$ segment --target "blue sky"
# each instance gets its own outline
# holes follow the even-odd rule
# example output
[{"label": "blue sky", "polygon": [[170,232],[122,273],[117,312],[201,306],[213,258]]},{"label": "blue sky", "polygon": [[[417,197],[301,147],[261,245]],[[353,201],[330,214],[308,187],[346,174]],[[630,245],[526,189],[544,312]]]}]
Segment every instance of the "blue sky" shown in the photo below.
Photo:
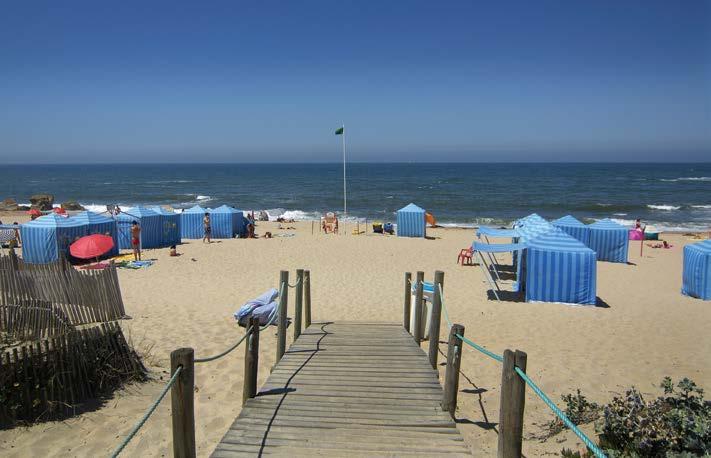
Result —
[{"label": "blue sky", "polygon": [[640,160],[707,161],[711,156],[711,1],[610,1],[574,2],[563,1],[349,2],[237,2],[6,2],[0,17],[0,159],[6,162],[339,161],[341,143],[332,131],[345,121],[350,158],[363,161],[540,161]]}]

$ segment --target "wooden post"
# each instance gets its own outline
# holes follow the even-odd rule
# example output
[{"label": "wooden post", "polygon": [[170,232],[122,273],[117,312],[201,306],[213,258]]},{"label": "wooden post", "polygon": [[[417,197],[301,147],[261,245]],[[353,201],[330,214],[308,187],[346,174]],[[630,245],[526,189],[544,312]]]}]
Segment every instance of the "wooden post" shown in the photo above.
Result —
[{"label": "wooden post", "polygon": [[304,269],[297,269],[296,274],[296,278],[297,276],[295,291],[296,295],[295,302],[294,325],[294,342],[301,335],[302,325],[303,294],[303,285]]},{"label": "wooden post", "polygon": [[443,286],[444,276],[444,272],[440,271],[436,271],[434,277],[434,291],[432,307],[432,311],[429,330],[429,359],[433,369],[437,369],[438,354],[441,317],[442,299],[439,286]]},{"label": "wooden post", "polygon": [[259,360],[259,340],[260,326],[258,318],[252,317],[249,322],[250,330],[250,334],[246,341],[245,350],[244,373],[243,396],[242,405],[244,406],[248,399],[256,397],[257,387],[257,380]]},{"label": "wooden post", "polygon": [[424,272],[418,271],[416,276],[417,286],[416,290],[415,309],[414,314],[415,312],[412,334],[417,344],[420,345],[423,339],[422,332],[422,321],[423,299],[423,292]]},{"label": "wooden post", "polygon": [[523,419],[525,400],[525,383],[513,368],[518,366],[524,373],[526,370],[527,354],[517,349],[515,353],[507,349],[503,355],[503,362],[498,441],[497,458],[517,458],[521,456],[522,446]]},{"label": "wooden post", "polygon": [[19,270],[19,265],[18,258],[15,252],[14,247],[10,247],[9,252],[10,261],[12,268],[15,272]]},{"label": "wooden post", "polygon": [[278,334],[276,359],[275,363],[278,363],[285,352],[286,346],[287,307],[288,305],[288,285],[289,271],[280,271],[279,292],[280,296],[279,301],[278,328]]},{"label": "wooden post", "polygon": [[447,359],[443,397],[441,405],[442,409],[448,412],[454,419],[457,405],[457,400],[461,359],[462,341],[456,335],[464,336],[465,327],[458,324],[454,324],[450,330],[448,346]]},{"label": "wooden post", "polygon": [[307,329],[311,324],[311,298],[310,275],[310,270],[305,270],[303,279],[304,285],[304,329]]},{"label": "wooden post", "polygon": [[196,457],[195,440],[194,413],[194,350],[190,348],[181,348],[171,352],[171,374],[174,374],[178,367],[182,367],[181,371],[172,387],[171,394],[172,418],[173,446],[173,456],[177,458],[192,458]]},{"label": "wooden post", "polygon": [[404,307],[403,322],[405,329],[409,332],[411,332],[410,327],[411,303],[411,280],[412,276],[410,272],[405,272],[405,286]]}]

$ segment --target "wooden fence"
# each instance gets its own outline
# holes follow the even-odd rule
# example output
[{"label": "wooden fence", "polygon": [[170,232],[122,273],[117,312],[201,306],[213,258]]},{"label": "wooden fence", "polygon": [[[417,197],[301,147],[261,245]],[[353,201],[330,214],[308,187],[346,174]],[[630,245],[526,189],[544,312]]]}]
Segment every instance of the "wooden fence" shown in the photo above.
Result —
[{"label": "wooden fence", "polygon": [[111,262],[106,269],[81,271],[75,269],[65,261],[51,264],[29,264],[16,257],[12,251],[9,256],[0,256],[0,331],[21,339],[29,339],[53,336],[66,331],[67,326],[72,327],[85,324],[106,322],[119,319],[126,315],[122,299],[115,265]]},{"label": "wooden fence", "polygon": [[102,398],[128,380],[145,380],[146,371],[138,357],[128,344],[119,325],[114,322],[99,325],[86,329],[72,331],[57,338],[48,339],[21,346],[0,354],[0,427],[12,426],[18,422],[31,423],[42,420],[59,419],[75,414],[83,400]]}]

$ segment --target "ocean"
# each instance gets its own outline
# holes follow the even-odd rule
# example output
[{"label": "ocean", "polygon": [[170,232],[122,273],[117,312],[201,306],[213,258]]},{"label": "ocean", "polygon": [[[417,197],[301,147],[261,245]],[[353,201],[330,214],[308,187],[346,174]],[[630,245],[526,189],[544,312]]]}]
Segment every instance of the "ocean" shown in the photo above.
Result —
[{"label": "ocean", "polygon": [[[394,221],[396,210],[413,202],[434,214],[441,225],[472,226],[480,224],[503,225],[534,211],[549,219],[569,214],[587,222],[608,217],[627,225],[639,218],[664,230],[707,230],[711,224],[711,164],[672,164],[490,163],[348,163],[348,217]],[[179,209],[194,206],[212,207],[227,204],[243,210],[267,210],[272,219],[280,216],[302,220],[318,218],[324,211],[343,211],[342,164],[204,164],[58,165],[4,166],[0,168],[0,200],[10,196],[22,204],[34,193],[52,193],[57,203],[75,199],[91,210],[104,211],[106,204],[118,204],[123,208],[138,205],[171,205]]]}]

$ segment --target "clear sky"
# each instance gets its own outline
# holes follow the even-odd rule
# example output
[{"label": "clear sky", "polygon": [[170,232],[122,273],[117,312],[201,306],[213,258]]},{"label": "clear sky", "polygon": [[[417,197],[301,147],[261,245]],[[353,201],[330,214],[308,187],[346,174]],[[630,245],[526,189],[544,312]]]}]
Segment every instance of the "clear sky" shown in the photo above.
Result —
[{"label": "clear sky", "polygon": [[115,2],[51,1],[3,2],[0,15],[0,158],[3,162],[266,161],[339,161],[341,140],[333,134],[336,127],[345,122],[350,159],[363,161],[652,160],[694,161],[711,159],[711,1],[462,1],[301,1]]}]

